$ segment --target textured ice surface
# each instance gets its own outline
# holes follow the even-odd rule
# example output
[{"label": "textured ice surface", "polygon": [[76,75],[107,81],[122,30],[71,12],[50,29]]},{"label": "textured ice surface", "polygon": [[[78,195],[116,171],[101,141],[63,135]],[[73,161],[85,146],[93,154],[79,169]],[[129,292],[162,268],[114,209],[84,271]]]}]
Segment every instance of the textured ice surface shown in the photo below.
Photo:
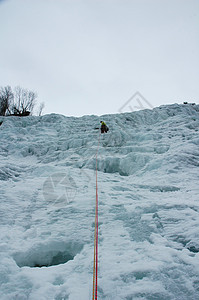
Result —
[{"label": "textured ice surface", "polygon": [[0,128],[0,250],[0,299],[40,300],[51,299],[59,300],[63,299],[78,300],[91,299],[92,291],[92,276],[95,194],[95,156],[98,143],[99,131],[95,129],[102,118],[107,123],[110,129],[108,133],[101,136],[98,157],[99,212],[99,299],[115,300],[126,299],[190,300],[199,299],[199,203],[198,195],[199,163],[199,106],[177,104],[138,112],[101,116],[87,116],[80,118],[66,117],[54,114],[37,117],[16,118],[12,117],[2,118],[3,122]]}]

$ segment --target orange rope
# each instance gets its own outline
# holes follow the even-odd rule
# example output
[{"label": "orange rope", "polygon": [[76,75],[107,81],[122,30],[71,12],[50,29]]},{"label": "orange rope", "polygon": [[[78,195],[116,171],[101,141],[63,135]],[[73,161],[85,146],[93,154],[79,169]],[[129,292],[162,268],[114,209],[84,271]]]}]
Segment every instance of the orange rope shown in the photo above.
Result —
[{"label": "orange rope", "polygon": [[101,133],[99,136],[98,143],[98,145],[96,155],[96,198],[95,215],[95,226],[94,243],[94,255],[93,272],[93,293],[92,300],[97,300],[98,282],[98,192],[97,175],[97,166],[98,152],[100,140]]}]

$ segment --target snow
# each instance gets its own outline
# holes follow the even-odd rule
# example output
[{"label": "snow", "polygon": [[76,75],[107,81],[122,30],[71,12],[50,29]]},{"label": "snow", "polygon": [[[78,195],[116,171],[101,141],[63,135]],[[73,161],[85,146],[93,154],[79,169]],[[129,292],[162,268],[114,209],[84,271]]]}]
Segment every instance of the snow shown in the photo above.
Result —
[{"label": "snow", "polygon": [[100,120],[104,120],[110,128],[109,132],[101,136],[98,157],[99,227],[99,299],[129,300],[152,299],[199,299],[199,224],[198,173],[199,161],[199,105],[180,105],[174,104],[153,109],[121,114],[100,116],[85,116],[81,118],[68,117],[54,114],[37,117],[0,117],[3,123],[0,127],[0,240],[0,299],[41,300],[50,299],[61,300],[92,299],[93,250],[95,199],[95,157],[98,144]]}]

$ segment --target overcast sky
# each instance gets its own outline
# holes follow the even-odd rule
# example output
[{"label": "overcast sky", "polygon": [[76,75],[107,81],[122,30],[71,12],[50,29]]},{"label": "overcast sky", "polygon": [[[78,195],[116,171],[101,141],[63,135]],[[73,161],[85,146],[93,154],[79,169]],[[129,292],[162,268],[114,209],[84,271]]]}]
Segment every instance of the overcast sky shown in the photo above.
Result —
[{"label": "overcast sky", "polygon": [[122,111],[135,110],[139,102],[135,96],[125,107],[127,100],[138,91],[143,95],[147,102],[140,98],[143,107],[156,106],[172,103],[180,103],[187,101],[199,103],[199,0],[4,0],[0,0],[0,86],[10,85],[13,87],[18,85],[36,91],[40,102],[45,101],[45,113],[53,112],[71,116],[79,116],[93,114],[117,113],[124,104]]}]

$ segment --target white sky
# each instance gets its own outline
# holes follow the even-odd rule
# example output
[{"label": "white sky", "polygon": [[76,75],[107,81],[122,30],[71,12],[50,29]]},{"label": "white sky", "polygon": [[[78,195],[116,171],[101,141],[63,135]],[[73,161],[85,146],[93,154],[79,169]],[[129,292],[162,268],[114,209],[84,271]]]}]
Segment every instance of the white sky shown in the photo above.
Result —
[{"label": "white sky", "polygon": [[[87,114],[94,114],[117,113],[122,105],[138,90],[153,106],[172,103],[181,103],[185,101],[199,103],[199,0],[4,0],[0,0],[0,86],[10,85],[13,87],[17,85],[36,91],[39,95],[38,100],[45,103],[45,113],[53,112],[68,115],[80,116]],[[132,99],[131,107],[137,106],[136,99]],[[147,104],[144,102],[143,106],[147,108]],[[129,111],[129,106],[123,109]]]}]

